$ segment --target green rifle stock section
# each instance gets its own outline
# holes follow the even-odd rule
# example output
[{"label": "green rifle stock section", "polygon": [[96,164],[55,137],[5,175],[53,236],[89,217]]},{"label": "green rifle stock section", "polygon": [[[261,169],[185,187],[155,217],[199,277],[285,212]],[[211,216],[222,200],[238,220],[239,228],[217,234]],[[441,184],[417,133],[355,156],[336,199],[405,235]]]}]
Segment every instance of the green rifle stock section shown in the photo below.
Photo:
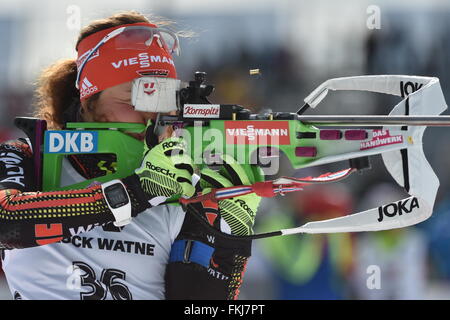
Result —
[{"label": "green rifle stock section", "polygon": [[273,166],[274,171],[278,171],[281,164],[278,160],[281,153],[285,154],[294,169],[303,167],[317,159],[317,155],[309,157],[299,157],[296,153],[297,147],[309,147],[314,148],[323,143],[319,138],[319,129],[313,126],[304,124],[297,120],[267,120],[263,121],[257,120],[209,120],[205,126],[202,122],[184,128],[183,135],[188,143],[190,153],[194,161],[200,167],[204,166],[208,154],[223,153],[229,155],[242,164],[247,174],[254,177],[256,181],[263,181],[264,177],[261,167],[268,167]]},{"label": "green rifle stock section", "polygon": [[[181,134],[186,140],[189,153],[199,169],[203,168],[206,164],[207,154],[224,153],[231,156],[241,164],[249,177],[253,177],[255,181],[264,181],[264,175],[260,167],[266,165],[282,152],[286,155],[293,168],[300,168],[317,159],[318,155],[312,156],[297,156],[296,147],[316,147],[322,143],[319,138],[319,129],[311,125],[306,125],[297,120],[210,120],[206,122],[200,122],[185,126]],[[125,132],[142,132],[145,128],[143,124],[121,123],[67,123],[67,131],[84,130],[98,132],[98,144],[96,153],[111,153],[116,154],[117,158],[116,172],[100,177],[84,181],[73,185],[61,186],[61,170],[63,158],[67,155],[81,153],[77,152],[43,153],[43,191],[61,190],[85,188],[94,181],[102,183],[114,179],[119,179],[133,174],[135,169],[141,165],[143,149],[143,143],[126,134]],[[49,143],[46,134],[45,145]]]},{"label": "green rifle stock section", "polygon": [[[80,152],[72,152],[48,153],[44,151],[43,158],[43,191],[49,191],[75,189],[80,189],[86,187],[95,181],[102,183],[116,179],[123,178],[132,174],[136,168],[140,166],[142,160],[143,146],[142,142],[128,135],[123,132],[133,132],[137,133],[141,132],[145,129],[145,125],[129,123],[89,123],[68,123],[67,128],[72,130],[57,130],[61,131],[88,130],[98,134],[98,140],[96,153],[103,154],[116,154],[117,158],[117,163],[116,172],[75,184],[64,186],[61,185],[61,173],[62,163],[65,156],[73,154],[80,154]],[[44,146],[48,145],[48,135],[46,135],[44,141]]]}]

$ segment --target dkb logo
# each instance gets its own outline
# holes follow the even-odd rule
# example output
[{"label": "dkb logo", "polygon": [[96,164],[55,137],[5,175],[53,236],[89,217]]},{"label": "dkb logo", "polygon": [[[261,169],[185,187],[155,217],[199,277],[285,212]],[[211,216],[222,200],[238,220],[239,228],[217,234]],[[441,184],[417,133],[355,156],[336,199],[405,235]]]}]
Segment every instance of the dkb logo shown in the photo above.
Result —
[{"label": "dkb logo", "polygon": [[45,153],[92,153],[97,152],[98,138],[98,132],[88,131],[47,131],[45,138],[46,143],[45,148]]}]

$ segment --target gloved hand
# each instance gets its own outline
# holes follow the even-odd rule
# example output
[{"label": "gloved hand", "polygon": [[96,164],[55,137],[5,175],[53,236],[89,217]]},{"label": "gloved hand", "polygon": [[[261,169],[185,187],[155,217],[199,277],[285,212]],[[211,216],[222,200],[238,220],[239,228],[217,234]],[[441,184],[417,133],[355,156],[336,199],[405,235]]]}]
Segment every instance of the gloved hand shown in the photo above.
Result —
[{"label": "gloved hand", "polygon": [[[229,226],[233,235],[249,235],[253,234],[253,227],[257,210],[262,197],[252,194],[245,195],[219,201],[218,204],[220,215]],[[202,169],[199,182],[202,190],[202,194],[206,194],[210,192],[212,188],[221,188],[242,185],[249,185],[257,182],[257,177],[261,174],[257,172],[261,168],[251,165],[253,176],[249,176],[241,165],[233,158],[227,155],[221,155],[222,160],[222,164],[219,170],[215,171],[209,168]]]},{"label": "gloved hand", "polygon": [[147,128],[144,146],[143,160],[140,168],[136,169],[135,172],[139,179],[142,189],[150,199],[149,203],[153,206],[159,205],[169,198],[176,195],[190,198],[195,193],[195,189],[192,183],[192,176],[194,172],[194,165],[192,160],[186,151],[186,145],[182,138],[172,137],[159,143],[157,136],[153,134],[154,125],[149,122]]}]

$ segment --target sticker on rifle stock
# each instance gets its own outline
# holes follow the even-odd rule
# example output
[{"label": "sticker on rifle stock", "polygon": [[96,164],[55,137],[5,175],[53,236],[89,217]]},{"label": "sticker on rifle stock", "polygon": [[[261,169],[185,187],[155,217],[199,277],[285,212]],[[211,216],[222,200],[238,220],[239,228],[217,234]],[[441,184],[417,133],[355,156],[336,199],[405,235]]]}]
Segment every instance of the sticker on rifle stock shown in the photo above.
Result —
[{"label": "sticker on rifle stock", "polygon": [[256,144],[279,145],[290,145],[289,126],[288,121],[225,121],[226,143],[229,144]]},{"label": "sticker on rifle stock", "polygon": [[45,134],[45,153],[93,153],[97,152],[98,142],[98,132],[92,131],[47,131]]},{"label": "sticker on rifle stock", "polygon": [[183,108],[183,117],[186,118],[219,118],[220,116],[220,105],[195,104],[185,104]]},{"label": "sticker on rifle stock", "polygon": [[361,142],[360,146],[360,150],[365,150],[379,147],[394,144],[403,143],[403,136],[401,135],[390,136],[389,130],[373,130],[372,137],[373,138],[369,141]]}]

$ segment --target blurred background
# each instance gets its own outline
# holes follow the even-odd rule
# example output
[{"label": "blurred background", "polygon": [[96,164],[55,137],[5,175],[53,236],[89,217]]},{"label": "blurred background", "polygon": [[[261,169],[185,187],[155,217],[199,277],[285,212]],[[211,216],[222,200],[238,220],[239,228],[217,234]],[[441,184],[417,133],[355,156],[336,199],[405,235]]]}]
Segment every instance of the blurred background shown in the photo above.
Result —
[{"label": "blurred background", "polygon": [[[32,115],[34,83],[41,69],[59,59],[75,57],[74,45],[80,29],[94,19],[101,18],[121,10],[134,10],[167,18],[176,22],[175,29],[193,35],[181,40],[182,53],[175,60],[179,77],[188,82],[196,70],[208,72],[208,82],[217,87],[211,98],[212,102],[240,104],[256,112],[266,110],[295,112],[303,103],[303,98],[328,78],[372,74],[407,74],[439,77],[447,102],[450,98],[450,4],[447,0],[348,0],[344,1],[322,0],[229,0],[225,1],[189,0],[112,0],[104,1],[70,0],[50,1],[1,0],[0,8],[0,141],[23,136],[12,125],[15,115],[28,116]],[[428,128],[424,137],[424,151],[441,182],[433,216],[425,222],[413,227],[383,232],[317,235],[298,235],[254,241],[253,256],[248,264],[240,299],[450,299],[450,189],[450,148],[444,147],[450,138],[449,128]],[[274,199],[264,199],[257,217],[256,232],[302,225],[307,221],[325,219],[371,208],[405,197],[405,193],[396,185],[385,169],[380,157],[373,157],[371,170],[340,183]],[[330,93],[318,111],[306,114],[388,114],[399,99],[368,93]],[[336,169],[340,164],[294,172],[288,165],[283,165],[279,175],[307,176]],[[0,299],[12,299],[3,276],[1,277]],[[251,76],[249,69],[260,69],[260,74]]]}]

